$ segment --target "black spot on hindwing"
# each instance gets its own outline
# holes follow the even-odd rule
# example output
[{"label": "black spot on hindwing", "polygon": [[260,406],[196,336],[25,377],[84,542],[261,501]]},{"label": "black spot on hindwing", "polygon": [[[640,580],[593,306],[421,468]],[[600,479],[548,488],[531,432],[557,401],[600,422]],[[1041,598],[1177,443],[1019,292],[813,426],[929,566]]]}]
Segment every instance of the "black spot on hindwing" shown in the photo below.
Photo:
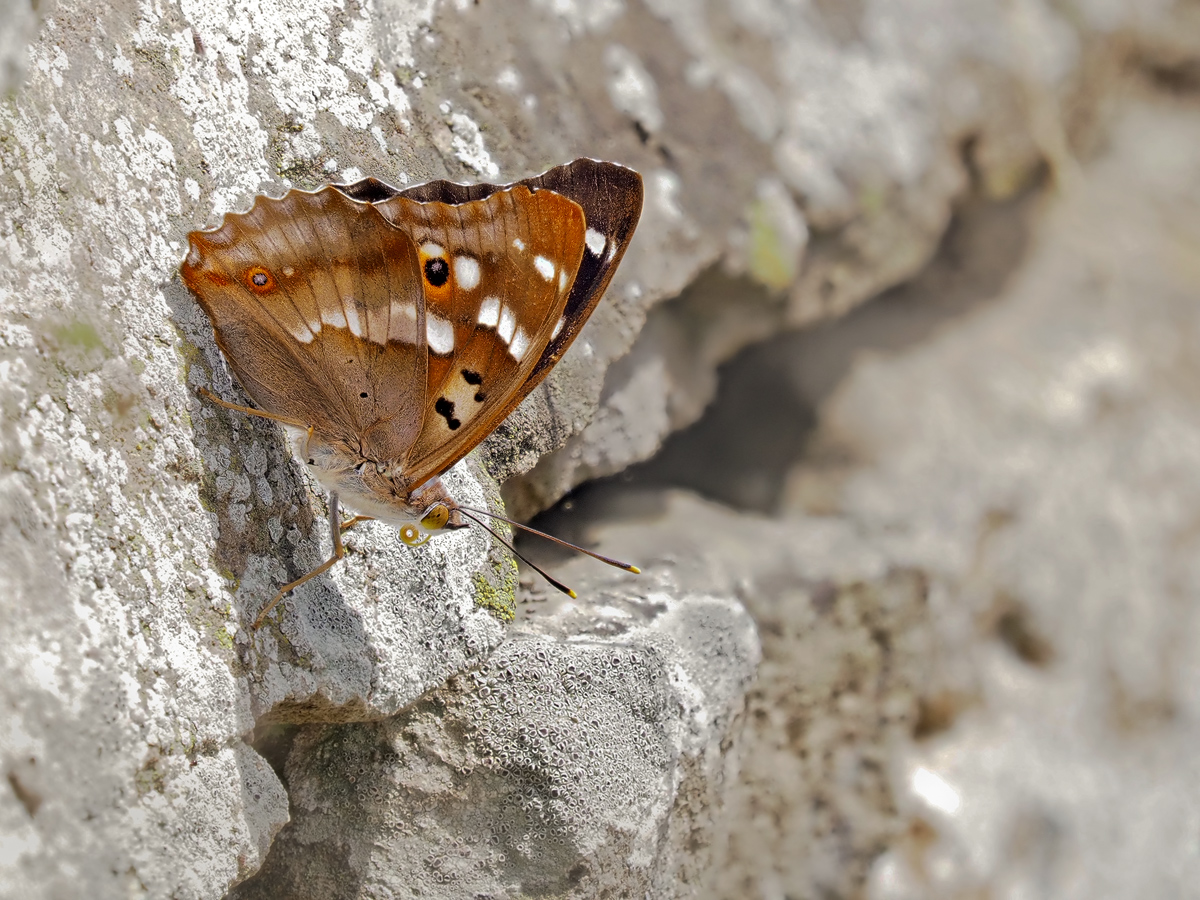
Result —
[{"label": "black spot on hindwing", "polygon": [[464,379],[468,384],[476,386],[481,385],[483,380],[480,374],[467,369],[462,369],[462,375]]}]

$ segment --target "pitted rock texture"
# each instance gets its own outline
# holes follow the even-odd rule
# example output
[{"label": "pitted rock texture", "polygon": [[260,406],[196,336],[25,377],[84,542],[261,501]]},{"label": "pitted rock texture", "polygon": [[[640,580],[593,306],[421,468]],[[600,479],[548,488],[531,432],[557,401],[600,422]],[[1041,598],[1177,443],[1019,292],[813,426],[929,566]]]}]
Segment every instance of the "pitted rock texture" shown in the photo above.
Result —
[{"label": "pitted rock texture", "polygon": [[737,735],[733,726],[759,655],[754,623],[735,600],[644,583],[633,596],[626,585],[592,583],[592,604],[568,605],[513,632],[487,662],[421,699],[403,713],[379,723],[303,727],[293,737],[285,768],[293,819],[277,840],[262,871],[231,894],[236,898],[308,898],[404,895],[517,897],[549,894],[566,897],[615,895],[690,896],[688,885],[707,878],[709,859],[694,846],[713,840],[712,810],[720,808],[726,779],[723,745]]},{"label": "pitted rock texture", "polygon": [[[51,898],[84,883],[91,896],[216,897],[254,873],[288,816],[285,787],[244,744],[256,726],[375,728],[505,646],[516,578],[508,552],[478,531],[446,536],[413,553],[376,523],[349,532],[349,559],[287,599],[262,631],[247,627],[276,588],[328,556],[324,500],[286,453],[279,429],[201,402],[196,387],[240,400],[201,313],[176,276],[188,233],[248,204],[255,194],[373,175],[401,184],[432,178],[513,180],[582,154],[619,160],[645,173],[648,197],[639,235],[595,319],[542,388],[450,480],[462,498],[498,506],[500,485],[518,516],[546,507],[583,479],[617,471],[654,453],[669,433],[697,416],[714,387],[714,366],[743,344],[780,329],[838,316],[924,264],[964,192],[1006,197],[1045,168],[1069,180],[1071,150],[1127,56],[1165,59],[1168,73],[1187,73],[1190,21],[1169,2],[868,2],[845,4],[627,2],[471,4],[384,0],[378,3],[136,4],[123,0],[105,5],[39,4],[36,30],[25,11],[6,18],[0,48],[8,92],[0,109],[0,525],[4,718],[0,754],[10,791],[0,793],[0,821],[11,854],[0,861],[0,893]],[[702,846],[678,835],[716,779],[723,737],[716,727],[664,765],[689,774],[658,797],[667,836],[637,877],[650,886],[669,872],[700,874]],[[655,308],[695,283],[700,294],[732,276],[752,285],[672,309]],[[637,836],[580,852],[592,861],[642,843]],[[741,644],[725,671],[743,671],[753,654]],[[723,604],[737,596],[724,588],[703,594]],[[330,859],[366,849],[329,846]],[[693,595],[662,586],[671,604]]]},{"label": "pitted rock texture", "polygon": [[[647,576],[673,584],[683,595],[699,589],[736,596],[753,616],[761,635],[763,658],[745,701],[744,726],[731,753],[720,802],[706,806],[706,868],[688,884],[693,896],[720,898],[751,896],[854,896],[867,880],[881,851],[905,832],[905,823],[895,807],[889,769],[897,747],[910,747],[930,678],[935,643],[931,633],[928,577],[919,567],[896,565],[885,543],[847,518],[794,516],[769,518],[700,499],[688,492],[633,487],[583,493],[576,513],[606,552],[645,559]],[[575,579],[586,578],[586,567],[574,561],[557,572]],[[562,513],[558,524],[569,528],[572,514]]]}]

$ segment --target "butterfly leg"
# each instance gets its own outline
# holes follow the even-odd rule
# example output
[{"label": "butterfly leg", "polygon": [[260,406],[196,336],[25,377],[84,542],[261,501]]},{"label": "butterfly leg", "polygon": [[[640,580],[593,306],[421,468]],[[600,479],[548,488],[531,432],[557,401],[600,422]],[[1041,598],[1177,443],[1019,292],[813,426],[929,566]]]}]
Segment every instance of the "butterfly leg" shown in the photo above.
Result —
[{"label": "butterfly leg", "polygon": [[311,426],[294,420],[279,416],[260,410],[226,401],[218,397],[210,391],[203,387],[198,387],[197,392],[209,400],[223,407],[249,415],[264,418],[311,431]]},{"label": "butterfly leg", "polygon": [[360,522],[375,520],[374,517],[361,515],[355,515],[354,517],[340,525],[340,527],[343,532],[349,530]]},{"label": "butterfly leg", "polygon": [[[253,625],[253,629],[260,627],[265,618],[286,594],[317,576],[327,571],[345,556],[345,552],[341,537],[341,532],[345,526],[341,525],[338,495],[330,492],[329,499],[329,519],[332,537],[334,555],[319,566],[300,578],[284,586],[259,614]],[[353,524],[359,519],[368,517],[357,517],[348,524]]]}]

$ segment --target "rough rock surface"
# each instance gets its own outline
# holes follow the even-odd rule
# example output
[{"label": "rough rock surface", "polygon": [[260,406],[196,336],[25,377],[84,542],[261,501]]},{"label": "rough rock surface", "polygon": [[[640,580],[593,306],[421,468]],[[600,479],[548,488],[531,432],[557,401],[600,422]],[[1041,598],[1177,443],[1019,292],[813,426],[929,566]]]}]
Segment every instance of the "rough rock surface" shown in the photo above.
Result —
[{"label": "rough rock surface", "polygon": [[829,410],[829,432],[877,463],[845,483],[842,507],[853,518],[890,532],[891,558],[933,573],[940,588],[933,630],[942,648],[930,682],[930,697],[955,695],[936,732],[890,761],[898,805],[920,835],[881,856],[869,882],[871,896],[884,899],[989,893],[997,897],[1187,896],[1200,878],[1200,857],[1188,833],[1200,815],[1195,754],[1200,727],[1195,675],[1200,656],[1196,516],[1200,492],[1200,394],[1193,374],[1200,347],[1200,165],[1191,149],[1200,138],[1200,110],[1175,98],[1139,98],[1115,117],[1108,148],[1040,221],[1027,261],[993,303],[913,352],[860,365]]},{"label": "rough rock surface", "polygon": [[720,807],[728,759],[720,752],[758,661],[758,638],[750,615],[726,592],[682,590],[677,583],[651,578],[634,592],[623,583],[589,583],[588,604],[572,603],[522,624],[484,664],[425,696],[401,714],[379,723],[302,727],[292,738],[285,768],[293,820],[278,837],[266,867],[231,894],[234,898],[400,896],[592,896],[617,895],[689,896],[695,882],[706,877],[712,861],[697,850],[713,840],[712,809]]},{"label": "rough rock surface", "polygon": [[[1200,170],[1194,152],[1200,121],[1193,94],[1182,99],[1136,88],[1113,113],[1103,154],[1080,169],[1063,191],[967,214],[937,263],[920,278],[823,330],[779,339],[742,356],[728,372],[716,408],[661,456],[725,474],[721,485],[677,477],[744,510],[646,488],[679,473],[659,461],[630,473],[631,485],[589,489],[551,521],[560,532],[597,538],[608,551],[672,559],[672,571],[742,598],[763,636],[763,661],[748,697],[737,780],[728,784],[710,897],[998,897],[1189,896],[1200,866],[1190,828],[1200,815],[1195,783],[1197,631],[1195,517],[1200,435],[1196,382]],[[802,434],[754,429],[765,407],[812,422]],[[757,452],[738,456],[729,433],[762,440]],[[792,447],[792,462],[771,466],[772,441]]]},{"label": "rough rock surface", "polygon": [[[478,531],[445,536],[414,553],[375,523],[349,533],[350,558],[288,599],[263,630],[247,627],[273,589],[327,557],[323,499],[287,455],[278,429],[199,401],[196,386],[238,398],[203,317],[176,277],[187,235],[260,193],[372,174],[401,184],[429,178],[510,180],[582,154],[619,160],[643,171],[649,191],[639,235],[595,319],[546,384],[450,480],[461,499],[531,514],[581,482],[652,456],[669,433],[696,418],[715,389],[715,366],[749,341],[844,313],[925,265],[963,194],[1010,197],[1047,165],[1065,184],[1071,177],[1070,140],[1098,131],[1089,121],[1126,58],[1153,57],[1186,90],[1194,44],[1189,11],[1164,2],[987,2],[732,3],[379,3],[81,4],[64,0],[6,17],[0,39],[0,205],[0,611],[4,718],[0,726],[0,895],[173,897],[266,896],[274,883],[338,886],[319,896],[370,896],[416,883],[512,892],[686,894],[784,840],[739,843],[742,815],[761,823],[753,793],[730,793],[742,699],[758,648],[739,601],[759,616],[771,651],[793,603],[811,607],[812,674],[793,668],[749,697],[755,723],[796,687],[813,709],[845,704],[849,723],[818,738],[799,715],[777,768],[816,797],[824,884],[838,891],[871,867],[897,822],[882,780],[886,746],[912,722],[924,600],[919,553],[858,539],[856,526],[838,526],[823,566],[785,563],[792,543],[766,539],[776,524],[745,525],[762,540],[724,543],[721,512],[677,507],[679,548],[661,554],[648,533],[632,555],[654,564],[645,584],[571,571],[587,601],[506,623],[517,579],[508,553]],[[884,520],[923,498],[862,486],[862,521]],[[792,496],[837,508],[841,479],[796,472]],[[620,657],[620,685],[574,684],[561,673]],[[513,669],[515,713],[495,713],[481,691]],[[884,855],[871,889],[907,884],[899,857]],[[1152,680],[1143,673],[1119,690],[1137,716]],[[560,756],[598,747],[616,755],[580,769]],[[791,764],[787,745],[820,746],[820,763]],[[963,885],[1001,876],[972,856]],[[848,655],[820,663],[821,631]],[[599,726],[570,721],[572,705],[597,710]],[[468,849],[429,857],[435,845],[460,835]],[[538,733],[548,717],[566,751]],[[781,894],[762,868],[756,891]],[[549,659],[554,678],[533,679]]]}]

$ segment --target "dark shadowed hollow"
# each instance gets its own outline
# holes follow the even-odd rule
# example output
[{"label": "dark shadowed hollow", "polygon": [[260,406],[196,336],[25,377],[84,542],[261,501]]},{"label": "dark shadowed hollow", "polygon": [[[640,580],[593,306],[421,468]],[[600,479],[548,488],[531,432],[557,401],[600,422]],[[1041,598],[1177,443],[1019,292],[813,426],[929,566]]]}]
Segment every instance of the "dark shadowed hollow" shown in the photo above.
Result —
[{"label": "dark shadowed hollow", "polygon": [[[821,404],[834,393],[860,353],[893,354],[920,343],[937,329],[995,301],[1028,252],[1031,221],[1047,189],[1041,182],[1009,200],[992,202],[974,195],[959,206],[935,258],[915,279],[888,291],[833,322],[781,334],[746,347],[720,366],[716,394],[696,422],[671,435],[653,457],[617,475],[584,484],[529,524],[572,542],[583,541],[594,522],[637,515],[641,507],[655,508],[659,488],[684,488],[740,511],[778,515],[784,504],[788,475],[800,464],[815,468],[844,466],[846,449],[813,442]],[[762,289],[710,272],[696,285],[650,314],[674,318],[694,303],[693,294],[708,298],[714,290],[750,295],[762,304]],[[523,534],[517,546],[539,563],[570,558],[570,551]]]}]

